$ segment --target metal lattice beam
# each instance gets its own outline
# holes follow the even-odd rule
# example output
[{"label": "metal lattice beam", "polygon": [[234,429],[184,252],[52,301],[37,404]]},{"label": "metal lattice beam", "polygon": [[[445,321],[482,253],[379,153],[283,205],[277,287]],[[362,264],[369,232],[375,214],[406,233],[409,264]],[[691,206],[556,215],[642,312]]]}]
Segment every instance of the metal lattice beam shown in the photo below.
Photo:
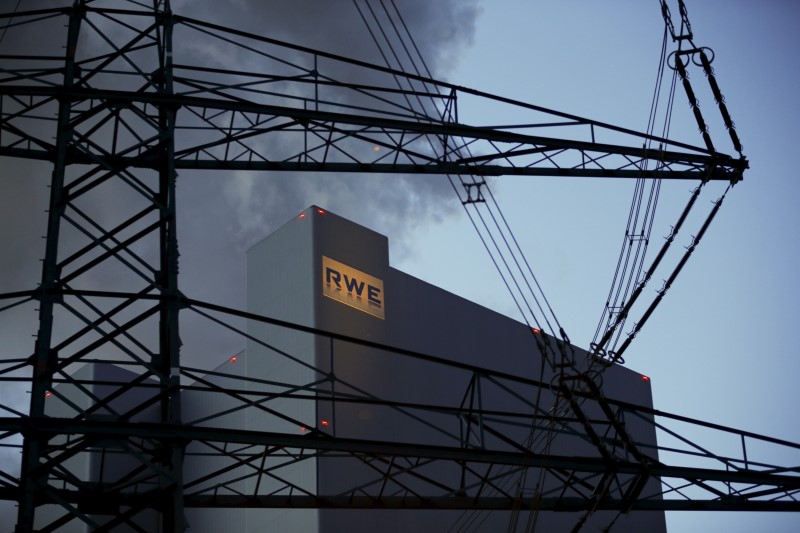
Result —
[{"label": "metal lattice beam", "polygon": [[[22,435],[22,474],[0,476],[0,497],[20,503],[16,531],[54,530],[75,520],[101,531],[124,525],[134,528],[153,511],[163,531],[184,530],[183,507],[224,507],[614,510],[722,509],[798,511],[798,462],[759,460],[745,442],[769,443],[788,455],[797,453],[798,445],[605,399],[587,375],[562,372],[559,381],[534,381],[186,298],[179,290],[175,178],[180,169],[552,176],[740,181],[748,160],[520,102],[173,14],[166,1],[122,10],[80,0],[71,7],[0,15],[24,30],[67,23],[66,55],[0,55],[0,155],[51,162],[53,170],[42,281],[38,288],[0,295],[5,310],[34,301],[39,303],[39,332],[31,357],[1,361],[0,376],[8,383],[21,367],[30,371],[30,411],[0,419],[0,443]],[[461,405],[424,405],[385,399],[314,368],[323,378],[311,383],[284,383],[188,368],[180,362],[179,314],[190,311],[267,348],[296,365],[301,359],[230,325],[230,318],[241,318],[339,342],[352,343],[448,370],[469,383]],[[436,446],[420,441],[394,442],[334,437],[281,410],[277,400],[316,402],[324,392],[326,400],[383,408],[447,442]],[[311,460],[354,464],[362,478],[329,494],[311,494],[286,473],[289,467]],[[177,34],[186,39],[206,39],[233,55],[257,59],[261,71],[208,68],[196,55],[172,48]],[[458,121],[459,97],[466,95],[513,109],[521,123],[503,126],[469,125]],[[255,410],[302,429],[304,434],[210,428],[205,424]],[[726,456],[685,438],[671,424],[693,424],[741,441],[741,455]],[[568,457],[543,452],[544,442],[512,438],[531,427],[553,439],[575,439],[589,450],[585,456]],[[194,420],[182,420],[181,397],[194,392],[226,403]],[[625,428],[626,420],[661,429],[678,441],[665,446],[633,439]],[[551,484],[530,495],[509,488],[527,473],[550,473]],[[564,400],[563,412],[547,413],[530,400],[542,391]],[[501,409],[474,393],[480,387],[492,388],[518,409]],[[98,379],[91,370],[101,367],[127,368],[124,379]],[[365,75],[363,84],[339,79],[334,74],[342,64]],[[118,197],[110,216],[98,216],[94,200]],[[46,398],[57,399],[68,416],[48,416]],[[184,462],[212,458],[187,478]],[[81,245],[66,250],[64,231],[81,236]],[[93,475],[82,478],[71,465],[80,458]],[[86,32],[102,45],[82,47]],[[547,345],[566,350],[564,342],[547,337]],[[709,466],[680,466],[683,460],[700,460]],[[59,510],[42,520],[45,505]],[[271,495],[258,489],[263,483],[275,488]],[[465,202],[478,201],[468,186]]]}]

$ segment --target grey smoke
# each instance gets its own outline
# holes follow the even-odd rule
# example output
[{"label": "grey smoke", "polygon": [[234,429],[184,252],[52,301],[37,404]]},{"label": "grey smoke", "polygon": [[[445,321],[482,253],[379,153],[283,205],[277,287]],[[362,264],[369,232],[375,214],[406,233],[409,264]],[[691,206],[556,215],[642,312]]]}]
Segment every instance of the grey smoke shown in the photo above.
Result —
[{"label": "grey smoke", "polygon": [[[246,247],[308,205],[309,200],[319,201],[331,210],[393,235],[395,241],[402,242],[404,225],[425,223],[457,206],[454,195],[443,178],[383,176],[337,176],[260,174],[236,172],[222,183],[224,201],[233,207],[237,219],[233,224],[240,247]],[[197,16],[236,27],[240,29],[379,64],[384,62],[354,5],[366,16],[375,11],[380,17],[380,8],[391,2],[354,2],[346,1],[320,2],[312,0],[290,1],[271,2],[237,1],[221,12],[200,11]],[[459,50],[470,43],[477,11],[476,2],[405,0],[399,5],[406,23],[415,36],[422,55],[436,76],[445,76],[453,65]],[[349,78],[350,71],[332,73],[335,78],[364,83],[372,80]],[[175,3],[176,12],[191,4],[193,14],[198,12],[192,2],[181,0]],[[215,62],[214,51],[199,47],[197,53],[208,52],[208,61]],[[398,66],[390,56],[391,66]]]}]

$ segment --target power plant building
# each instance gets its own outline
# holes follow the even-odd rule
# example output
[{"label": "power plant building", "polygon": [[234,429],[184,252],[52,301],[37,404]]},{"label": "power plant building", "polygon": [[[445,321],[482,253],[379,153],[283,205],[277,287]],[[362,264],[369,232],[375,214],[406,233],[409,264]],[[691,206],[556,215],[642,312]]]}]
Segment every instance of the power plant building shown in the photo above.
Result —
[{"label": "power plant building", "polygon": [[[187,389],[182,396],[185,423],[230,410],[226,415],[209,417],[202,425],[300,435],[321,432],[339,438],[436,446],[511,447],[516,443],[562,456],[598,457],[598,451],[576,422],[542,437],[527,424],[470,419],[434,405],[455,408],[478,400],[486,411],[531,413],[528,389],[483,378],[475,367],[546,382],[554,375],[542,362],[541,344],[528,326],[390,267],[387,237],[313,205],[247,251],[247,341],[243,351],[203,379],[223,387],[247,391],[227,397]],[[276,456],[251,461],[252,474],[231,482],[243,495],[336,495],[358,497],[379,492],[398,496],[423,494],[438,480],[451,480],[447,485],[469,484],[474,477],[453,462],[433,462],[429,465],[386,464],[366,456],[323,455],[295,462]],[[189,531],[286,532],[423,532],[507,530],[512,511],[412,509],[354,509],[213,508],[186,508]],[[603,363],[602,390],[606,397],[652,408],[651,384],[642,375],[620,365]],[[529,475],[522,485],[487,485],[484,494],[546,494],[564,483],[551,473],[543,476]],[[618,517],[611,531],[667,531],[663,511],[633,511]],[[545,511],[536,516],[540,531],[570,531],[583,511]],[[196,481],[213,460],[223,466],[231,459],[194,456],[190,445],[185,461],[184,483]],[[625,427],[638,443],[656,444],[655,427],[641,420],[625,420]],[[590,515],[582,531],[600,531],[616,518],[617,511],[597,511]],[[99,476],[96,464],[72,465],[85,476]],[[545,413],[553,406],[553,397],[546,391],[538,401]],[[659,481],[650,478],[643,490],[651,495],[661,492]],[[301,330],[256,319],[261,316],[299,325]],[[573,346],[577,360],[590,360],[592,356]],[[51,415],[64,417],[65,408],[54,404]],[[594,416],[598,409],[586,402],[586,411]],[[254,404],[241,410],[242,397]],[[524,523],[529,509],[522,509]]]}]

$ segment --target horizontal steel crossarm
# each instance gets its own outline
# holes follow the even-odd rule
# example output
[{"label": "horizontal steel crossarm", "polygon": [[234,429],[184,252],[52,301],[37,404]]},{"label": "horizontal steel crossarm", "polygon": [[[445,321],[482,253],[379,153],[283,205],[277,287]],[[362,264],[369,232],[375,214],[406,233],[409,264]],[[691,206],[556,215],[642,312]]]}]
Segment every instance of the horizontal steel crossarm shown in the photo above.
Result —
[{"label": "horizontal steel crossarm", "polygon": [[[429,87],[438,88],[439,93],[432,97],[453,99],[460,93],[530,111],[534,111],[552,117],[548,124],[538,124],[542,126],[573,126],[582,125],[632,136],[662,144],[708,153],[705,148],[700,148],[636,131],[521,101],[454,84],[413,73],[338,55],[324,50],[318,50],[279,40],[260,34],[251,33],[179,15],[174,17],[178,23],[197,29],[208,30],[205,35],[216,36],[223,35],[240,37],[251,41],[265,43],[313,57],[326,58],[370,71],[419,83],[429,91]],[[269,75],[244,71],[217,69],[217,73],[248,78],[261,78]],[[312,82],[352,88],[357,88],[351,83],[325,78],[316,79]],[[366,93],[389,91],[393,93],[394,88],[373,86],[360,88]],[[204,70],[202,66],[176,65],[176,68],[182,68]],[[301,68],[297,71],[305,75],[311,74],[310,70]],[[518,127],[512,125],[500,127],[504,129]]]},{"label": "horizontal steel crossarm", "polygon": [[[186,508],[258,508],[331,509],[385,509],[472,510],[513,510],[515,503],[523,508],[535,508],[545,511],[568,512],[582,511],[590,509],[601,510],[677,511],[721,511],[800,512],[800,501],[745,500],[738,498],[714,500],[639,500],[625,508],[621,499],[609,498],[598,500],[575,497],[546,497],[534,499],[527,497],[516,500],[504,497],[482,496],[478,497],[452,496],[437,496],[421,498],[410,496],[383,496],[379,498],[360,495],[319,496],[296,495],[188,495],[183,499]],[[83,492],[51,489],[61,500],[83,506],[99,506],[106,509],[139,503],[141,499],[155,500],[160,494],[160,490],[141,495],[123,494],[99,494],[87,491]],[[0,489],[0,498],[5,499],[8,489]]]},{"label": "horizontal steel crossarm", "polygon": [[[603,178],[638,178],[695,180],[702,179],[702,172],[697,170],[687,171],[652,171],[640,172],[636,170],[613,170],[522,167],[510,167],[494,165],[475,166],[444,162],[427,165],[400,164],[284,162],[270,162],[222,161],[206,160],[204,161],[176,161],[176,168],[181,169],[283,171],[306,172],[412,174],[441,175],[446,174],[456,175],[495,176],[511,175],[522,176],[541,176]],[[731,177],[715,170],[708,179],[730,181]]]},{"label": "horizontal steel crossarm", "polygon": [[[748,463],[747,459],[725,459],[698,448],[690,451],[672,450],[678,453],[689,453],[692,457],[701,456],[718,461],[725,470],[674,467],[660,464],[644,466],[614,458],[612,462],[615,471],[624,476],[661,476],[665,481],[670,478],[680,480],[700,490],[712,493],[711,498],[728,500],[733,497],[745,502],[764,499],[765,495],[781,500],[791,499],[794,493],[800,492],[800,471],[796,468],[771,466],[753,459]],[[476,455],[467,457],[462,449],[445,448],[447,456],[437,457],[430,448],[421,448],[428,455],[421,455],[419,449],[403,453],[389,447],[383,451],[388,455],[381,455],[369,446],[377,444],[366,441],[356,441],[368,447],[353,452],[351,444],[345,444],[342,449],[333,449],[328,437],[316,435],[314,442],[306,436],[267,435],[269,439],[278,439],[276,443],[253,440],[252,434],[243,440],[238,433],[232,442],[248,445],[272,445],[290,450],[294,448],[314,450],[327,456],[358,453],[363,455],[381,457],[409,456],[450,461],[472,462],[476,464],[517,464],[516,468],[536,468],[538,464],[529,462],[520,467],[518,460],[521,452],[492,452],[486,457],[485,452],[472,450]],[[310,333],[327,335],[337,339],[361,344],[415,358],[502,379],[547,388],[547,384],[441,359],[428,355],[412,352],[273,319],[245,312],[179,297],[182,305],[209,309]],[[614,400],[608,402],[629,412],[696,424],[739,436],[765,441],[797,449],[800,445],[733,429]],[[571,458],[548,457],[545,468],[601,474],[608,464],[596,458],[575,460]],[[130,294],[93,291],[58,290],[53,292],[64,295],[77,294],[89,296],[120,298]],[[726,494],[725,483],[740,485],[731,495]],[[14,293],[13,297],[36,296],[37,290],[24,293]],[[164,297],[159,295],[142,295],[144,300],[157,300]],[[9,428],[10,433],[19,433],[22,428],[18,425]],[[164,435],[165,439],[180,438],[179,433]],[[204,440],[215,441],[207,434],[197,434]],[[553,465],[551,459],[565,461]],[[707,482],[715,482],[716,490]],[[196,437],[187,433],[188,440]],[[737,467],[727,470],[734,462]],[[752,485],[741,490],[743,484]],[[13,295],[0,295],[2,299]],[[222,438],[230,438],[227,433]],[[284,438],[294,439],[287,442]]]},{"label": "horizontal steel crossarm", "polygon": [[483,496],[475,498],[458,496],[420,498],[396,496],[384,496],[378,499],[368,496],[304,496],[300,495],[242,496],[227,495],[207,496],[189,496],[185,500],[186,507],[231,508],[288,508],[393,509],[467,510],[513,510],[515,502],[518,507],[548,511],[572,512],[592,509],[601,510],[700,511],[778,511],[795,512],[800,511],[800,501],[746,501],[736,498],[725,500],[639,500],[627,507],[621,499],[611,498],[596,500],[589,498],[567,497],[522,498],[518,500],[501,497]]},{"label": "horizontal steel crossarm", "polygon": [[[542,387],[549,390],[556,390],[550,383],[460,362],[352,336],[290,322],[208,302],[180,296],[177,300],[185,307],[194,307],[285,328],[292,330],[325,337],[420,360],[462,370],[484,376],[535,387]],[[737,429],[615,399],[609,398],[608,403],[629,412],[697,425],[714,430],[763,441],[800,451],[800,444],[789,441]],[[154,301],[166,299],[163,295],[115,291],[60,289],[48,291],[34,290],[0,293],[0,302],[7,299],[26,298],[38,299],[47,294],[54,296],[75,296],[120,299],[127,300],[133,298]],[[576,391],[576,396],[590,398],[588,394]]]},{"label": "horizontal steel crossarm", "polygon": [[[35,421],[27,417],[2,417],[0,421],[0,430],[25,434],[37,434],[45,436],[68,435],[83,435],[88,437],[114,439],[122,438],[139,438],[151,440],[184,442],[199,441],[222,442],[233,444],[267,445],[288,448],[369,455],[439,459],[532,467],[543,466],[593,472],[604,472],[608,465],[598,458],[562,457],[550,455],[541,455],[451,447],[354,439],[335,438],[314,434],[302,435],[180,425],[105,421],[100,422],[53,418],[46,418]],[[618,471],[622,473],[639,473],[642,467],[635,463],[620,463]],[[795,480],[800,489],[800,478],[789,478]]]},{"label": "horizontal steel crossarm", "polygon": [[[713,500],[639,500],[626,507],[621,499],[609,498],[599,500],[575,497],[546,497],[533,499],[528,496],[517,500],[511,498],[487,496],[474,497],[456,496],[435,496],[422,498],[410,496],[383,496],[379,498],[360,495],[319,496],[297,495],[188,495],[183,499],[186,508],[230,508],[365,509],[490,510],[502,511],[514,509],[515,504],[523,508],[536,508],[543,511],[572,512],[589,510],[688,511],[800,512],[800,501],[744,500],[740,498]],[[99,494],[88,491],[84,492],[50,489],[64,501],[74,503],[80,506],[99,506],[105,509],[135,504],[144,498],[151,500],[158,497],[160,490],[142,495],[122,494]],[[8,489],[0,489],[0,498],[5,499]]]},{"label": "horizontal steel crossarm", "polygon": [[[554,166],[546,156],[537,166],[510,166],[455,160],[445,161],[432,156],[420,163],[389,163],[362,161],[338,162],[243,160],[200,158],[204,146],[182,148],[176,152],[175,167],[179,169],[227,169],[447,174],[556,176],[685,179],[738,181],[747,167],[747,161],[721,154],[709,155],[698,148],[698,153],[648,150],[626,146],[535,136],[486,127],[476,127],[453,123],[408,121],[376,116],[364,116],[278,106],[247,102],[162,94],[79,88],[0,86],[0,95],[56,96],[77,101],[98,99],[117,104],[147,103],[158,106],[190,107],[200,109],[287,117],[307,128],[312,121],[315,129],[328,128],[341,133],[346,127],[379,128],[378,135],[384,130],[437,136],[457,137],[518,145],[513,150],[492,155],[493,159],[513,160],[514,154],[526,154],[531,151],[519,147],[528,147],[540,152],[555,151],[573,151],[576,155],[597,154],[587,158],[591,166],[583,163],[570,166]],[[0,155],[52,160],[54,153],[39,149],[13,147],[0,147]],[[121,157],[97,155],[111,165],[129,165],[133,167],[154,168],[158,162],[148,157]],[[622,164],[613,168],[599,167],[604,155],[622,156]],[[97,163],[86,155],[73,151],[68,157],[70,163]],[[652,169],[640,169],[647,160],[651,163]],[[363,131],[358,133],[360,139],[365,140]],[[175,129],[181,130],[180,120]]]},{"label": "horizontal steel crossarm", "polygon": [[[369,340],[282,320],[186,297],[180,296],[177,300],[185,307],[194,307],[263,323],[355,344],[360,346],[388,352],[474,373],[478,375],[545,389],[555,390],[552,384],[517,375],[468,364]],[[788,447],[795,450],[800,450],[800,444],[782,439],[767,436],[664,411],[635,404],[616,399],[608,398],[607,402],[628,412],[698,425],[706,428]],[[47,294],[54,296],[76,296],[119,299],[128,300],[134,297],[143,300],[157,301],[165,299],[163,295],[115,291],[61,289],[46,291],[35,289],[0,294],[0,301],[21,298],[38,299]],[[590,398],[588,394],[576,391],[576,396]]]},{"label": "horizontal steel crossarm", "polygon": [[[541,467],[601,473],[607,470],[609,464],[600,458],[529,454],[413,444],[333,438],[316,435],[295,435],[162,424],[132,424],[67,420],[53,418],[36,421],[26,418],[1,418],[0,429],[48,436],[78,434],[93,438],[141,438],[180,442],[199,440],[240,444],[256,444],[298,449],[376,456],[418,458],[534,468]],[[349,496],[214,496],[194,495],[186,498],[186,506],[209,507],[250,507],[343,508],[512,509],[515,502],[512,498],[453,496],[391,497]],[[540,509],[567,511],[583,510],[597,504],[597,509],[688,510],[800,511],[800,502],[796,500],[757,500],[742,496],[731,495],[707,500],[666,500],[641,498],[632,503],[613,498],[605,498],[599,501],[579,498],[543,498],[538,500]],[[737,472],[651,464],[650,473],[656,477],[754,484],[779,488],[783,492],[800,491],[800,478],[752,471]],[[618,474],[641,474],[642,465],[620,461],[613,466]],[[88,496],[72,491],[54,491],[64,500],[79,504]],[[107,497],[110,503],[129,504],[138,496],[119,494]],[[0,497],[10,499],[15,497],[14,487],[0,489]]]},{"label": "horizontal steel crossarm", "polygon": [[[81,421],[70,419],[48,418],[35,420],[31,418],[1,417],[0,430],[45,436],[68,435],[72,434],[98,438],[139,438],[188,443],[197,440],[238,444],[270,445],[288,448],[385,456],[449,460],[515,466],[557,468],[585,472],[606,472],[609,464],[601,458],[513,452],[356,439],[336,438],[315,434],[302,435],[168,424],[103,421]],[[764,472],[745,470],[734,471],[655,464],[649,464],[646,471],[657,477],[755,484],[780,487],[785,491],[800,490],[800,476],[780,475]],[[613,466],[618,474],[641,474],[644,468],[640,463],[617,460]]]}]

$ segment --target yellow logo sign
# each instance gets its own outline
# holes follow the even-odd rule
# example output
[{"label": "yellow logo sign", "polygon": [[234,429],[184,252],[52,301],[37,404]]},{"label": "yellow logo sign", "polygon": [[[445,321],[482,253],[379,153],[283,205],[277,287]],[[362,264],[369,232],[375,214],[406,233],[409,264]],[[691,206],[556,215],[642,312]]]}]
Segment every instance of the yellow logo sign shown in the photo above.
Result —
[{"label": "yellow logo sign", "polygon": [[382,280],[322,255],[322,277],[323,295],[381,319],[385,318],[384,286]]}]

